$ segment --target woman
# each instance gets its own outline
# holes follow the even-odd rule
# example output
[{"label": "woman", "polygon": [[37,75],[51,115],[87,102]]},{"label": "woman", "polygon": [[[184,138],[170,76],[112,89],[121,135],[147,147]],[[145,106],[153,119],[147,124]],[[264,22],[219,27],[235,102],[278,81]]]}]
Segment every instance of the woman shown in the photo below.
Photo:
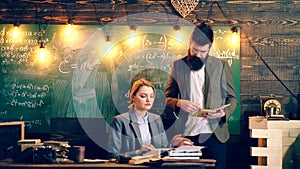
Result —
[{"label": "woman", "polygon": [[[129,107],[129,111],[125,113],[116,116],[112,119],[111,124],[110,133],[108,141],[108,146],[109,158],[118,158],[119,156],[130,157],[141,155],[156,148],[165,148],[171,146],[168,142],[167,138],[162,121],[161,117],[148,111],[153,105],[156,94],[155,88],[152,83],[144,78],[134,81],[130,93],[130,98],[131,104]],[[182,145],[183,141],[191,142],[189,139],[183,138],[179,135],[176,135],[172,140],[173,145],[177,146]]]}]

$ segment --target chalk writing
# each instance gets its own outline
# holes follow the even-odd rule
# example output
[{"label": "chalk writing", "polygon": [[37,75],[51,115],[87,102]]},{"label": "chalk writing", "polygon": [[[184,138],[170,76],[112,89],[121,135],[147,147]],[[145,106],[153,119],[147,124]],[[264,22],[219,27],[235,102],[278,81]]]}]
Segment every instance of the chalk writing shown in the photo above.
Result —
[{"label": "chalk writing", "polygon": [[42,126],[42,120],[27,120],[29,121],[25,120],[24,123],[25,123],[25,127],[28,129],[32,129],[35,125],[35,127],[38,126]]},{"label": "chalk writing", "polygon": [[27,89],[40,91],[44,91],[49,92],[49,86],[46,84],[45,84],[41,86],[34,85],[30,83],[28,84],[17,84],[15,83],[11,85],[11,89]]},{"label": "chalk writing", "polygon": [[231,49],[223,50],[217,49],[216,51],[215,49],[214,56],[225,59],[239,59],[239,54],[238,56],[235,49]]},{"label": "chalk writing", "polygon": [[43,100],[35,101],[25,101],[21,102],[16,99],[13,99],[10,104],[12,106],[18,107],[16,106],[22,107],[33,108],[42,107],[44,104]]},{"label": "chalk writing", "polygon": [[12,83],[9,88],[5,90],[6,94],[10,98],[12,99],[6,103],[8,104],[15,107],[21,107],[34,108],[41,107],[45,104],[43,99],[46,97],[50,90],[50,88],[47,84],[41,85],[35,85],[31,83],[24,84],[22,83]]},{"label": "chalk writing", "polygon": [[0,111],[0,119],[6,119],[7,117],[7,110],[3,111]]},{"label": "chalk writing", "polygon": [[157,36],[157,33],[156,36],[145,34],[142,41],[142,47],[143,49],[152,48],[166,49],[167,45],[167,38],[165,34]]},{"label": "chalk writing", "polygon": [[25,125],[26,130],[27,129],[32,129],[35,125],[35,127],[38,126],[42,126],[42,120],[38,119],[26,120],[24,120],[24,116],[20,116],[19,119],[19,120],[24,121]]}]

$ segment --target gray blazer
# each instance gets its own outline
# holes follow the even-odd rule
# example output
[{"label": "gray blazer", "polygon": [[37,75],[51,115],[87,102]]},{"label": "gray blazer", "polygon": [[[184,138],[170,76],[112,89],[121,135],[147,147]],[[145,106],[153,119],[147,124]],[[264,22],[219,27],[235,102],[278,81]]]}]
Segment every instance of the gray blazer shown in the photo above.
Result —
[{"label": "gray blazer", "polygon": [[[227,123],[229,118],[234,111],[237,105],[236,93],[235,89],[234,84],[232,73],[229,66],[227,62],[218,58],[209,55],[205,64],[205,80],[204,85],[205,108],[216,108],[223,104],[231,104],[230,106],[224,109],[226,116],[220,119],[209,120],[211,126],[214,131],[216,136],[220,142],[226,142],[229,138],[229,134],[228,127]],[[178,99],[190,100],[190,93],[193,91],[190,91],[190,74],[191,70],[187,65],[187,57],[174,61],[168,85],[166,92],[166,101],[167,107],[172,109],[178,116],[179,118],[177,121],[179,132],[183,133],[183,130],[188,117],[188,113],[184,112],[178,107],[176,105]]]},{"label": "gray blazer", "polygon": [[[137,119],[134,113],[135,113],[132,109],[128,110],[130,111],[116,116],[112,118],[109,137],[108,142],[108,158],[116,158],[120,155],[124,155],[125,154],[131,157],[137,155],[135,150],[141,149],[141,134],[137,123]],[[169,144],[167,138],[162,121],[161,116],[148,112],[148,118],[149,128],[151,136],[151,143],[154,147],[159,148],[166,148]]]}]

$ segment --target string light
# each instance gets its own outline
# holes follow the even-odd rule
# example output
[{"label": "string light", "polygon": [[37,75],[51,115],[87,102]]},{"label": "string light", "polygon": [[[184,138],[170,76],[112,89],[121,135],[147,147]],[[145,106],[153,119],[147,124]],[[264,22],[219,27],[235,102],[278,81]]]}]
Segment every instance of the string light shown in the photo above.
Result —
[{"label": "string light", "polygon": [[132,31],[136,31],[137,27],[134,25],[130,25],[130,30]]},{"label": "string light", "polygon": [[220,10],[225,19],[227,20],[228,24],[232,25],[233,27],[231,28],[231,32],[233,33],[231,37],[231,43],[235,45],[239,43],[239,38],[237,34],[238,33],[238,29],[236,25],[235,27],[232,22],[228,17],[225,12],[221,7],[218,1],[213,1],[210,7],[210,9],[207,16],[207,21],[211,21],[210,17],[212,13],[214,4],[218,5],[217,6]]},{"label": "string light", "polygon": [[19,24],[20,26],[19,22],[16,22],[14,25],[13,35],[12,33],[13,38],[18,38],[19,34]]},{"label": "string light", "polygon": [[106,42],[110,42],[111,40],[111,38],[108,34],[106,37]]},{"label": "string light", "polygon": [[238,33],[238,30],[237,26],[233,26],[231,29],[231,32],[234,33]]},{"label": "string light", "polygon": [[137,34],[136,31],[137,27],[135,25],[131,25],[130,27],[131,33],[130,31],[129,37],[127,42],[130,47],[133,48],[135,43],[137,43],[137,36],[136,38]]},{"label": "string light", "polygon": [[175,31],[179,31],[180,30],[180,26],[178,25],[176,25],[173,27]]},{"label": "string light", "polygon": [[[184,36],[182,31],[180,31],[181,29],[179,25],[175,25],[173,28],[175,31],[174,36],[177,41],[182,41],[184,38]],[[176,44],[179,45],[180,45],[180,43]]]},{"label": "string light", "polygon": [[73,19],[69,18],[71,19],[68,19],[68,21],[66,31],[66,36],[71,36],[73,29],[72,27],[73,23]]},{"label": "string light", "polygon": [[238,34],[237,36],[238,30],[239,29],[235,26],[231,28],[232,35],[231,42],[233,44],[237,44],[239,41]]},{"label": "string light", "polygon": [[46,51],[44,42],[42,41],[40,45],[39,54],[39,58],[42,62],[43,61],[46,59]]}]

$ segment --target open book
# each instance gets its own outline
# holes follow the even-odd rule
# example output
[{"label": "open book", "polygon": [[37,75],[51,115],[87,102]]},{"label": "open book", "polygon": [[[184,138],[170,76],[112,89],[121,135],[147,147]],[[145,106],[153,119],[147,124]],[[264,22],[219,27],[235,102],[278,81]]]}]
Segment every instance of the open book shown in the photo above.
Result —
[{"label": "open book", "polygon": [[221,105],[220,107],[213,109],[201,109],[197,112],[193,114],[193,116],[198,117],[202,117],[203,114],[208,113],[215,113],[222,109],[226,108],[227,107],[231,105],[229,104],[224,104],[226,105]]}]

